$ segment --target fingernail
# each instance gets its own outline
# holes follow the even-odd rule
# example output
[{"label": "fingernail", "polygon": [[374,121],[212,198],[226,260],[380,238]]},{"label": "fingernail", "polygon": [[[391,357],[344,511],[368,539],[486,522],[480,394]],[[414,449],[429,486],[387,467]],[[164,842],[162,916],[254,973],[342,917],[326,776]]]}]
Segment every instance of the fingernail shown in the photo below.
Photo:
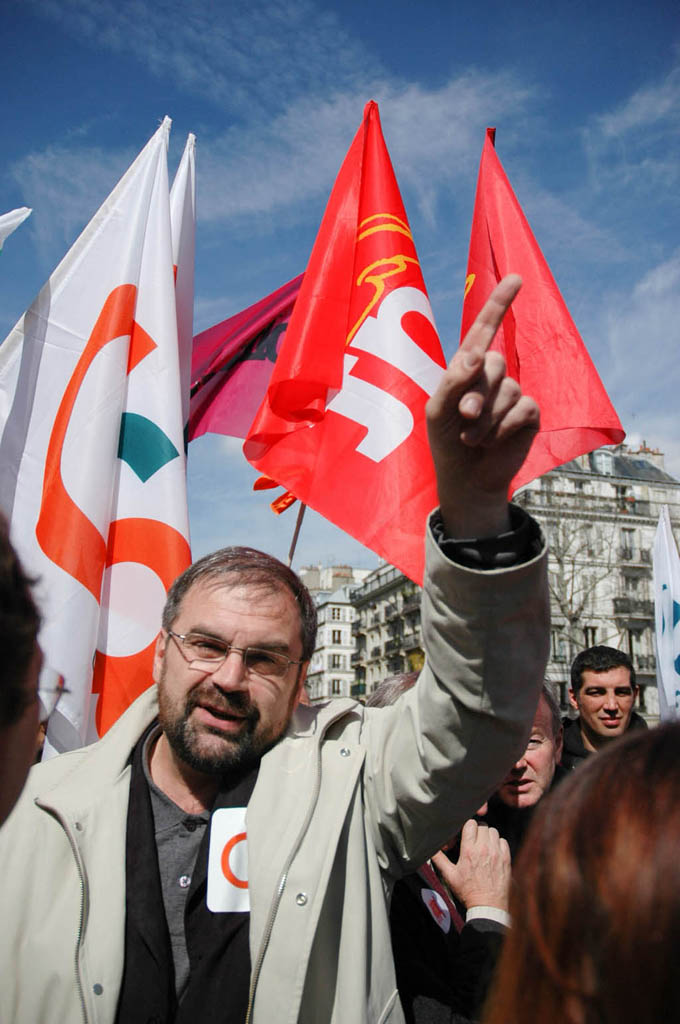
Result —
[{"label": "fingernail", "polygon": [[472,395],[468,395],[463,398],[459,407],[461,412],[472,416],[477,415],[480,409],[480,403],[479,399]]}]

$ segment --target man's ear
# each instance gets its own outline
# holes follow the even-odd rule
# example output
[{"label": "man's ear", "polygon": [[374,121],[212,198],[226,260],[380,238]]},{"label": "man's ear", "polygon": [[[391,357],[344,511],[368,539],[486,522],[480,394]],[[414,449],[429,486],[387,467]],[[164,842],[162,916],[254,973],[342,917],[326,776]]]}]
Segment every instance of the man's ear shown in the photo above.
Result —
[{"label": "man's ear", "polygon": [[296,683],[295,703],[294,706],[296,706],[300,703],[300,699],[303,693],[304,686],[310,662],[306,661],[299,666],[298,675]]},{"label": "man's ear", "polygon": [[573,687],[569,686],[568,691],[569,700],[572,707],[578,710],[579,706],[577,694],[574,690]]},{"label": "man's ear", "polygon": [[168,636],[162,629],[157,638],[154,651],[152,674],[152,678],[157,685],[160,680],[168,638]]}]

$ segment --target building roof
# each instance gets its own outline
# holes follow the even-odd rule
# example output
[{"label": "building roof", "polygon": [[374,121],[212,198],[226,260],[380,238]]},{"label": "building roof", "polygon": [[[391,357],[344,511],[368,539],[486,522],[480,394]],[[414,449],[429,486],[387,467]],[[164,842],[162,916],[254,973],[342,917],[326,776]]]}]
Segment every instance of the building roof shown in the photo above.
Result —
[{"label": "building roof", "polygon": [[593,457],[594,453],[590,453],[587,457],[588,463],[587,467],[583,465],[576,459],[570,461],[552,471],[556,473],[564,472],[576,475],[586,476],[595,475],[603,477],[616,477],[647,482],[680,486],[680,481],[652,462],[638,454],[626,453],[625,454],[610,450],[612,457],[613,467],[611,473],[604,473],[596,467]]}]

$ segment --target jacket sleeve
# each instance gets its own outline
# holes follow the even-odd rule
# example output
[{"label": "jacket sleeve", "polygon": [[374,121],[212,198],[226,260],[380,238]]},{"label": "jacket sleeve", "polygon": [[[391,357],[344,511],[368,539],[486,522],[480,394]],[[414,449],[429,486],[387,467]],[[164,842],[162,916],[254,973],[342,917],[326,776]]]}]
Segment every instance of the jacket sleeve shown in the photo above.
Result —
[{"label": "jacket sleeve", "polygon": [[447,559],[437,545],[428,526],[426,542],[426,572],[422,598],[422,625],[426,662],[417,683],[390,708],[366,709],[362,737],[365,753],[363,801],[382,869],[396,877],[416,868],[453,836],[493,791],[524,748],[536,708],[548,655],[549,641],[549,607],[545,546],[540,554],[517,568],[481,571],[465,568]]}]

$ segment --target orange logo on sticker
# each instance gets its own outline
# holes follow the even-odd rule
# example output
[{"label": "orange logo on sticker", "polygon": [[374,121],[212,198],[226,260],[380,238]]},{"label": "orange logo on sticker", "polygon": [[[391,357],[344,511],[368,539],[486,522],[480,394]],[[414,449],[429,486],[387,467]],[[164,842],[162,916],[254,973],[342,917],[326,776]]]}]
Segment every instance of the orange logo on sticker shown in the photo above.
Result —
[{"label": "orange logo on sticker", "polygon": [[231,853],[236,845],[246,840],[246,832],[240,832],[231,837],[224,847],[221,858],[221,866],[224,876],[230,884],[237,888],[244,889],[248,889],[248,881],[237,877],[231,869],[230,861]]}]

